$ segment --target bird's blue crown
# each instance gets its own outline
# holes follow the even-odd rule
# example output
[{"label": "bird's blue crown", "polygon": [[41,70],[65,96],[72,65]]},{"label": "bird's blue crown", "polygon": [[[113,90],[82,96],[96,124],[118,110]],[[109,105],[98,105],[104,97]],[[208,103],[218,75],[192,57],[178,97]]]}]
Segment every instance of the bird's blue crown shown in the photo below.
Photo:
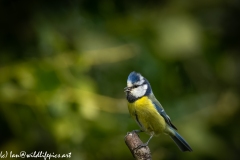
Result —
[{"label": "bird's blue crown", "polygon": [[129,81],[133,83],[140,81],[140,76],[142,76],[138,73],[134,71],[130,73],[128,77],[128,81]]}]

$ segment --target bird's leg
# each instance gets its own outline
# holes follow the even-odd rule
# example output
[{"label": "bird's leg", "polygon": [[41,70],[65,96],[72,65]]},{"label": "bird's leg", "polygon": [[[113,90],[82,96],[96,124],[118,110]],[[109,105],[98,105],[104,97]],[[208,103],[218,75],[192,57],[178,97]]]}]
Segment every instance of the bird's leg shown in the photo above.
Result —
[{"label": "bird's leg", "polygon": [[147,146],[149,142],[152,138],[154,134],[152,134],[146,143],[144,143],[135,148],[135,149],[133,150],[138,149],[142,147],[146,147]]}]

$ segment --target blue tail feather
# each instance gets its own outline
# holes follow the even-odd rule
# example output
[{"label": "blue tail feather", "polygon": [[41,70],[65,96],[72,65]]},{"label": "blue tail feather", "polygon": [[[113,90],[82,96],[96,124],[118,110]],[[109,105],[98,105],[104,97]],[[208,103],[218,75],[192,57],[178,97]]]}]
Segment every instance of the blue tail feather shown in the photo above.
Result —
[{"label": "blue tail feather", "polygon": [[185,152],[186,151],[190,151],[191,153],[192,149],[189,145],[184,139],[182,136],[181,138],[181,136],[178,132],[174,130],[174,135],[171,135],[171,137],[176,144],[179,148],[181,151]]}]

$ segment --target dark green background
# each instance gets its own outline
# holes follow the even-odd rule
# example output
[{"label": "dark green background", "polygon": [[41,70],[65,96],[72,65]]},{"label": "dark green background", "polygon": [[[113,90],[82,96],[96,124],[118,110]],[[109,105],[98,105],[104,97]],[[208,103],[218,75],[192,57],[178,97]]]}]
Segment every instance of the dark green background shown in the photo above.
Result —
[{"label": "dark green background", "polygon": [[[149,145],[154,160],[161,159],[239,159],[240,147],[240,107],[239,91],[240,85],[240,64],[239,60],[240,44],[240,3],[236,0],[218,0],[209,1],[205,0],[163,1],[127,1],[93,0],[39,1],[1,0],[0,6],[0,151],[18,153],[23,150],[29,153],[36,151],[45,151],[62,154],[72,152],[72,160],[120,160],[133,158],[124,142],[126,132],[139,128],[130,117],[127,110],[127,104],[123,90],[126,85],[127,76],[132,71],[138,71],[150,81],[155,95],[162,104],[181,134],[193,148],[193,153],[182,153],[175,145],[170,138],[164,135],[153,138]],[[143,133],[139,135],[144,142],[150,137]]]}]

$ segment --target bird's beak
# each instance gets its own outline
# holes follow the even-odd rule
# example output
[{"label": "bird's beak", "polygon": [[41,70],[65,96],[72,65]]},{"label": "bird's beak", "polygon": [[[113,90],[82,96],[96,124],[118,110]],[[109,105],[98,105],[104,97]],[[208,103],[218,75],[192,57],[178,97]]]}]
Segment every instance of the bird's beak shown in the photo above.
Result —
[{"label": "bird's beak", "polygon": [[124,92],[129,92],[131,88],[129,87],[125,87],[124,90]]}]

